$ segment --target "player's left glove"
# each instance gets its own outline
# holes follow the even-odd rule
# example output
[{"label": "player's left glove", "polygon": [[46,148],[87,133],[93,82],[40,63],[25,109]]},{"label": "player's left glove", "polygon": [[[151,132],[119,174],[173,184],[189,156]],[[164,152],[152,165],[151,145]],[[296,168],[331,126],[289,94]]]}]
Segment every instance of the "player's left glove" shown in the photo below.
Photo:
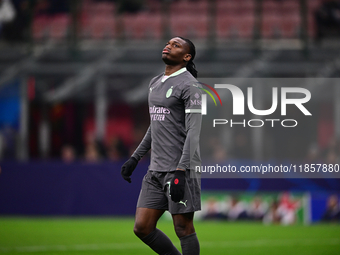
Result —
[{"label": "player's left glove", "polygon": [[177,202],[181,201],[182,200],[184,196],[185,186],[185,171],[180,170],[176,170],[173,178],[171,181],[170,189],[170,193],[172,201]]},{"label": "player's left glove", "polygon": [[124,179],[130,183],[131,183],[131,176],[138,163],[137,159],[136,159],[133,157],[132,157],[124,163],[121,169],[121,174]]}]

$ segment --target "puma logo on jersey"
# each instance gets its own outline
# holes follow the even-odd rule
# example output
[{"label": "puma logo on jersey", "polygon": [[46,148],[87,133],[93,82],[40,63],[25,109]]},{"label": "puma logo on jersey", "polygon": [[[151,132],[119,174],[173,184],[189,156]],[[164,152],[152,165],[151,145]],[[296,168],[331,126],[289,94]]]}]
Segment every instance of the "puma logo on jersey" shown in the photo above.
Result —
[{"label": "puma logo on jersey", "polygon": [[177,202],[180,204],[182,204],[186,207],[187,207],[186,203],[187,203],[187,200],[184,201],[186,202],[181,201]]}]

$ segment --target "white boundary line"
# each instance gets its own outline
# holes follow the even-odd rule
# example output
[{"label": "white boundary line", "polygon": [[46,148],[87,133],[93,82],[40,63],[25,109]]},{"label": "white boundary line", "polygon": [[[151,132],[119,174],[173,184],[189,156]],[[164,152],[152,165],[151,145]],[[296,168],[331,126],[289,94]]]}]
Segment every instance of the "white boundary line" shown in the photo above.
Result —
[{"label": "white boundary line", "polygon": [[[340,245],[340,238],[332,238],[330,239],[288,239],[278,240],[262,239],[256,240],[234,241],[217,241],[207,242],[203,241],[199,243],[201,247],[240,247],[238,248],[247,247],[279,246],[295,245],[302,246],[308,246],[331,245]],[[27,252],[25,253],[34,252],[63,251],[67,251],[108,250],[139,249],[147,246],[141,242],[135,242],[133,243],[120,243],[98,244],[90,244],[68,245],[54,245],[32,246],[4,247],[0,247],[0,253],[17,252]]]}]

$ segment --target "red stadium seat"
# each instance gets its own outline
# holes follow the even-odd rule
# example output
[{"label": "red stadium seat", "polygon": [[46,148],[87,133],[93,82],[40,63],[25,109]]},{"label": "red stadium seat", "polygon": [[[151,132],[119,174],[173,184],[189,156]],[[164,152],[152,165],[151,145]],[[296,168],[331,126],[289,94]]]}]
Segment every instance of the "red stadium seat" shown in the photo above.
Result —
[{"label": "red stadium seat", "polygon": [[[298,11],[300,7],[300,2],[295,0],[285,0],[280,4],[282,4],[282,8],[288,10],[293,10]],[[309,2],[309,1],[310,0],[306,1]]]},{"label": "red stadium seat", "polygon": [[207,13],[208,9],[208,1],[202,0],[194,2],[190,1],[179,1],[171,3],[170,8],[170,13],[173,15],[188,14],[186,15],[195,14],[203,14]]},{"label": "red stadium seat", "polygon": [[292,0],[282,1],[281,12],[281,14],[284,15],[291,15],[300,14],[300,5],[299,1]]},{"label": "red stadium seat", "polygon": [[147,0],[146,3],[148,11],[152,13],[160,13],[161,11],[161,6],[162,8],[161,1],[157,0]]},{"label": "red stadium seat", "polygon": [[218,16],[219,15],[222,15],[239,12],[240,8],[239,2],[230,0],[220,0],[216,2],[216,7]]},{"label": "red stadium seat", "polygon": [[91,11],[92,13],[93,11],[94,15],[114,15],[116,10],[115,8],[115,4],[114,3],[106,2],[98,2],[100,3],[93,4]]},{"label": "red stadium seat", "polygon": [[270,14],[278,13],[281,9],[281,7],[282,7],[280,2],[272,0],[264,0],[263,2],[262,9],[263,7],[263,12],[265,15]]},{"label": "red stadium seat", "polygon": [[217,36],[220,38],[241,38],[246,39],[251,38],[253,34],[254,24],[254,16],[248,15],[239,16],[235,15],[218,15],[217,18]]},{"label": "red stadium seat", "polygon": [[239,5],[239,7],[243,10],[254,10],[255,8],[255,0],[244,0],[242,1],[238,1]]},{"label": "red stadium seat", "polygon": [[262,21],[262,37],[265,38],[271,38],[275,37],[276,33],[281,33],[281,29],[282,21],[281,17],[277,15],[264,15]]},{"label": "red stadium seat", "polygon": [[136,37],[135,32],[137,29],[138,23],[137,19],[137,15],[131,14],[124,14],[122,18],[123,18],[123,25],[124,33],[127,38],[134,38]]},{"label": "red stadium seat", "polygon": [[112,14],[111,16],[95,16],[90,18],[89,21],[89,34],[91,38],[96,39],[110,39],[114,37],[116,33],[115,34],[116,28],[116,23],[114,18]]},{"label": "red stadium seat", "polygon": [[309,37],[313,37],[313,39],[316,35],[316,22],[315,18],[314,13],[310,13],[308,16],[308,35]]},{"label": "red stadium seat", "polygon": [[146,29],[150,29],[152,31],[147,31],[147,36],[150,32],[155,40],[156,39],[161,39],[162,37],[162,18],[161,14],[157,14],[155,15],[149,16],[149,21],[148,19],[149,25],[150,26]]},{"label": "red stadium seat", "polygon": [[308,9],[314,11],[321,5],[323,1],[321,0],[309,0],[307,1]]},{"label": "red stadium seat", "polygon": [[160,14],[149,15],[149,13],[139,13],[137,14],[125,14],[123,17],[125,35],[129,38],[138,39],[146,39],[151,38],[156,39],[160,39],[162,34],[162,22]]},{"label": "red stadium seat", "polygon": [[238,22],[238,34],[240,38],[243,38],[248,39],[252,38],[254,29],[255,18],[256,17],[247,15],[247,16],[242,17]]},{"label": "red stadium seat", "polygon": [[217,18],[217,32],[216,30],[217,37],[223,39],[223,38],[227,38],[230,36],[231,24],[231,20],[229,16],[225,15],[218,15]]},{"label": "red stadium seat", "polygon": [[318,0],[309,0],[308,3],[308,36],[311,37],[315,37],[316,33],[315,12],[319,7],[322,3],[322,1]]},{"label": "red stadium seat", "polygon": [[79,21],[79,28],[78,33],[79,37],[83,39],[84,38],[89,38],[90,36],[90,17],[87,13],[83,12],[80,14]]},{"label": "red stadium seat", "polygon": [[296,13],[292,15],[284,15],[282,18],[282,37],[287,38],[298,38],[301,27],[301,19],[299,14],[297,13]]},{"label": "red stadium seat", "polygon": [[39,16],[34,18],[32,26],[33,39],[36,40],[41,40],[45,38],[49,35],[50,22],[50,18],[49,17],[44,15],[45,16]]},{"label": "red stadium seat", "polygon": [[171,30],[173,35],[177,35],[185,37],[196,38],[203,38],[207,37],[207,25],[208,19],[207,15],[173,15],[171,18]]},{"label": "red stadium seat", "polygon": [[54,17],[53,18],[51,22],[50,29],[50,37],[54,39],[62,39],[66,38],[70,24],[70,19],[69,15],[65,14],[61,14]]}]

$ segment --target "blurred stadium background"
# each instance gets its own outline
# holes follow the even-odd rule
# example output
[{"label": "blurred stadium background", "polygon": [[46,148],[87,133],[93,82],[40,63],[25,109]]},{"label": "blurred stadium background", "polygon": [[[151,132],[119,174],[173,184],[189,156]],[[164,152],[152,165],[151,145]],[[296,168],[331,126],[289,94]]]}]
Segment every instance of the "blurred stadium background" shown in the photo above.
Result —
[{"label": "blurred stadium background", "polygon": [[[132,234],[132,220],[142,178],[148,166],[148,157],[142,160],[135,171],[130,185],[120,177],[120,167],[140,142],[149,124],[147,101],[147,86],[151,78],[165,70],[161,58],[161,50],[168,39],[177,35],[190,38],[197,47],[196,64],[200,77],[273,78],[340,78],[340,3],[336,0],[83,0],[0,0],[0,239],[0,253],[78,254],[152,254]],[[202,253],[217,254],[235,253],[244,254],[259,254],[265,252],[280,254],[340,254],[340,207],[339,203],[340,179],[202,179],[203,211],[197,214],[197,230],[202,238]],[[313,93],[313,118],[307,121],[294,114],[300,123],[295,132],[283,133],[281,128],[266,129],[266,136],[261,140],[249,129],[235,129],[226,142],[219,141],[216,136],[203,137],[206,155],[219,162],[242,164],[254,160],[261,161],[340,164],[340,86],[336,85]],[[161,224],[168,232],[172,239],[176,240],[166,214]],[[44,217],[40,216],[74,216],[69,219]],[[269,224],[278,225],[295,225],[287,228],[277,226],[265,227]],[[109,217],[98,219],[93,216]],[[92,216],[84,219],[78,216]]]}]

